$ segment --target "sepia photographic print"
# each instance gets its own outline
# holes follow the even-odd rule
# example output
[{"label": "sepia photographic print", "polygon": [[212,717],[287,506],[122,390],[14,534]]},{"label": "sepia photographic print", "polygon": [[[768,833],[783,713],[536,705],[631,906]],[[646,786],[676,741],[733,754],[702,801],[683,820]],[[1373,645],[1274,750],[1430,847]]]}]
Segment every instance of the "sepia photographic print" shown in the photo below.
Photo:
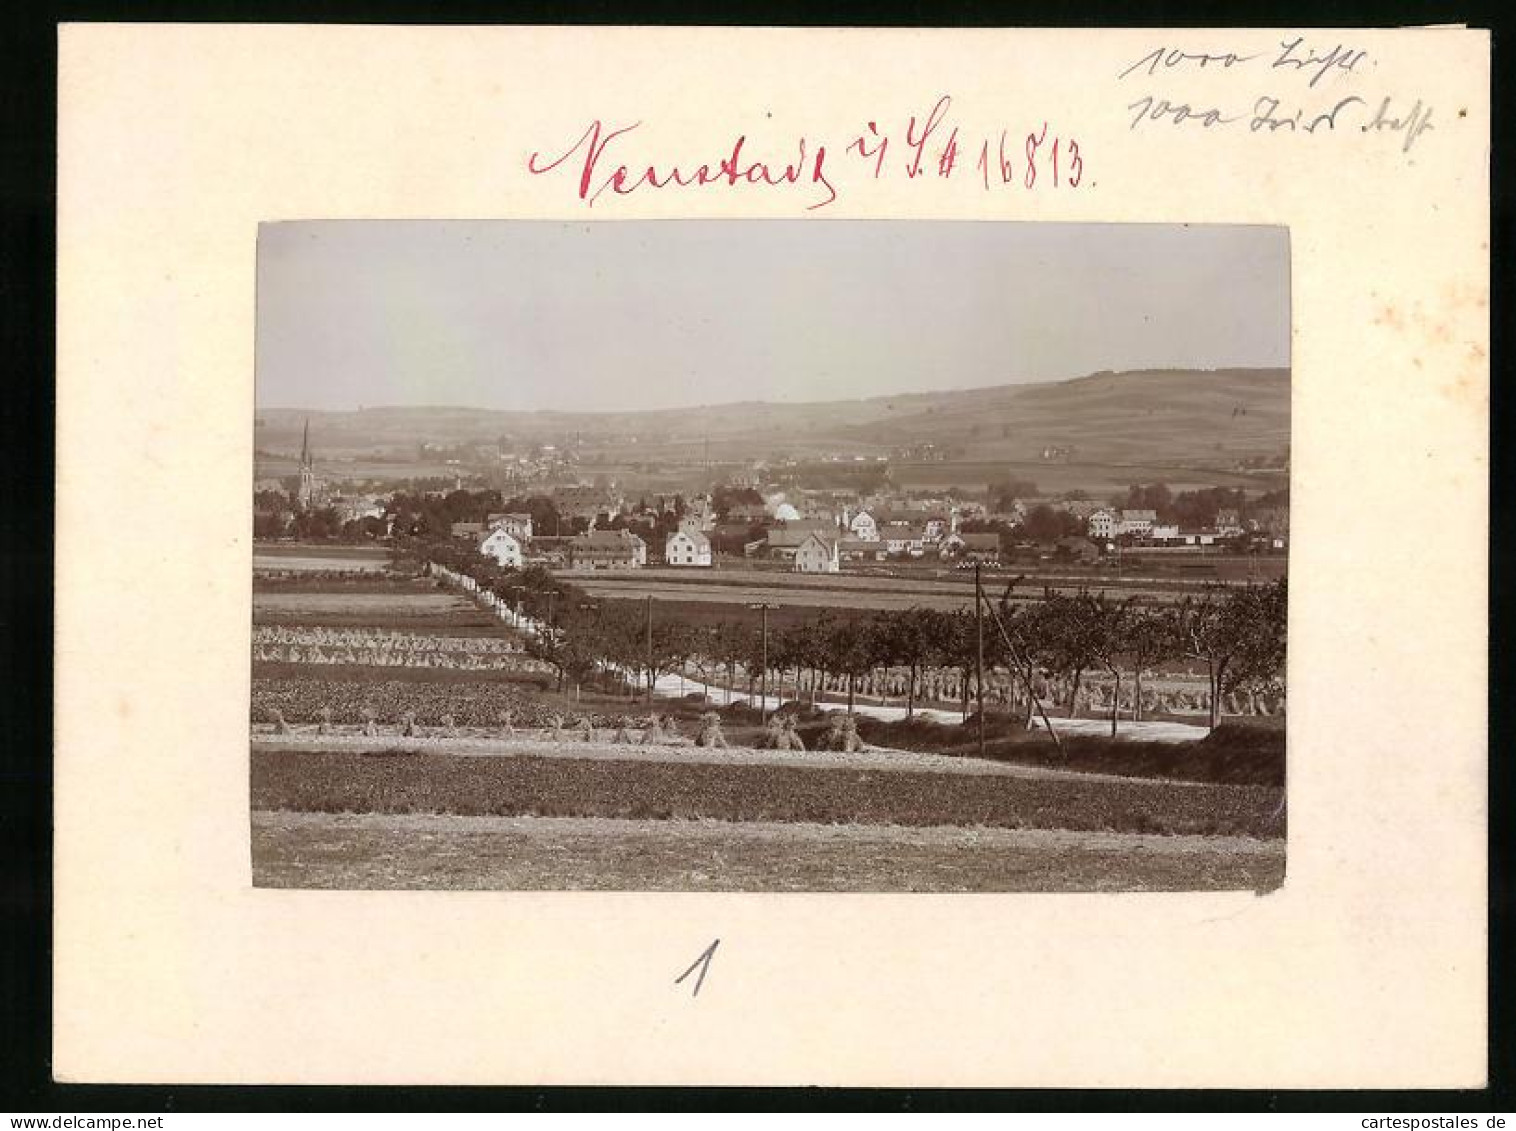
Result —
[{"label": "sepia photographic print", "polygon": [[334,889],[946,892],[1273,890],[1285,880],[1286,649],[1291,397],[1289,232],[1276,226],[749,220],[626,222],[307,221],[263,224],[258,233],[252,550],[251,843],[255,886]]}]

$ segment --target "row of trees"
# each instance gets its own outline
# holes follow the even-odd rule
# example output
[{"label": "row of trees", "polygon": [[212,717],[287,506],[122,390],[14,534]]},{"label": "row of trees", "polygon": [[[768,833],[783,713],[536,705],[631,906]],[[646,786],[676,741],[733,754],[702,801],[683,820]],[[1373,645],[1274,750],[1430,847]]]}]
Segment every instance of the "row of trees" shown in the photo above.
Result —
[{"label": "row of trees", "polygon": [[1115,685],[1108,710],[1113,735],[1118,731],[1122,687],[1132,686],[1133,718],[1141,719],[1144,673],[1174,661],[1198,661],[1207,674],[1210,727],[1218,724],[1224,699],[1232,693],[1275,691],[1282,687],[1287,615],[1287,583],[1205,590],[1166,605],[1114,599],[1099,592],[1019,594],[1014,580],[977,621],[972,609],[946,611],[919,607],[852,618],[824,609],[812,620],[763,633],[748,620],[699,625],[662,615],[645,602],[590,600],[580,589],[535,566],[522,571],[508,570],[462,546],[426,546],[423,557],[472,576],[484,587],[548,628],[529,642],[528,651],[556,669],[560,685],[587,683],[600,672],[626,678],[633,697],[664,675],[692,668],[734,686],[742,674],[752,688],[764,670],[815,702],[831,676],[843,680],[851,712],[857,687],[871,672],[903,671],[907,718],[914,714],[925,671],[935,668],[955,669],[965,718],[976,684],[982,645],[984,671],[1012,679],[1028,723],[1040,697],[1033,691],[1053,681],[1062,687],[1066,714],[1076,714],[1081,684],[1094,673]]}]

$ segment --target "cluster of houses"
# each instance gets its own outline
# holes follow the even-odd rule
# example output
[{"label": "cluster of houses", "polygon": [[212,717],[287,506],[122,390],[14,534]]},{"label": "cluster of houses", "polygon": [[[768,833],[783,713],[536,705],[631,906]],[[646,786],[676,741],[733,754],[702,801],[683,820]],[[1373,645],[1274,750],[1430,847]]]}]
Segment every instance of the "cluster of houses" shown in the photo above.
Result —
[{"label": "cluster of houses", "polygon": [[[765,512],[762,520],[744,513],[728,514],[722,524],[702,499],[688,509],[664,541],[662,559],[666,566],[684,568],[711,567],[714,558],[713,539],[722,525],[746,537],[760,520],[766,522],[761,537],[741,542],[743,556],[783,562],[797,572],[816,573],[839,572],[845,562],[883,561],[893,557],[921,558],[930,555],[967,561],[996,562],[1001,549],[998,533],[960,533],[958,512],[891,514],[845,508],[834,518],[805,518],[792,507]],[[534,563],[582,571],[635,569],[648,565],[649,549],[646,539],[627,529],[595,529],[568,537],[536,534],[529,514],[489,514],[483,523],[455,522],[453,536],[473,542],[479,551],[502,565],[517,568]]]},{"label": "cluster of houses", "polygon": [[791,563],[796,572],[838,572],[846,562],[878,562],[900,557],[919,558],[930,556],[968,560],[997,561],[1000,553],[999,533],[963,533],[958,530],[960,513],[955,509],[946,514],[927,512],[874,513],[867,509],[844,508],[835,520],[798,518],[775,521],[762,540],[749,546],[750,554]]},{"label": "cluster of houses", "polygon": [[1155,510],[1100,508],[1088,514],[1088,530],[1090,538],[1109,543],[1124,537],[1134,547],[1173,548],[1210,546],[1245,534],[1261,537],[1274,549],[1283,549],[1288,539],[1288,511],[1283,508],[1271,508],[1243,520],[1236,509],[1219,509],[1213,526],[1184,529],[1176,524],[1160,524]]},{"label": "cluster of houses", "polygon": [[[458,522],[453,524],[452,536],[474,542],[479,552],[504,566],[518,569],[533,563],[579,570],[608,570],[641,568],[648,563],[647,543],[636,534],[624,529],[595,529],[573,536],[535,535],[532,515],[517,513],[490,514],[483,523]],[[682,561],[677,564],[711,565],[708,541],[704,561]]]}]

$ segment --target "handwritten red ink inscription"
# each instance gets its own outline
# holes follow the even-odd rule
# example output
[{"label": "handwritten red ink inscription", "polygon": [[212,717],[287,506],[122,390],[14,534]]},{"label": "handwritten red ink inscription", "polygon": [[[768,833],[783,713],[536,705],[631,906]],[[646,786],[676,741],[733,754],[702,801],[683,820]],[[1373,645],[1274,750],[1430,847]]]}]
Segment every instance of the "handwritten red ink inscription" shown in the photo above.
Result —
[{"label": "handwritten red ink inscription", "polygon": [[973,178],[985,189],[1013,187],[1025,190],[1077,189],[1085,180],[1085,157],[1076,138],[1057,134],[1044,119],[1025,132],[1001,129],[993,136],[972,135],[951,121],[952,97],[943,94],[926,115],[912,115],[894,132],[873,119],[840,147],[802,135],[779,150],[761,150],[742,133],[714,159],[682,161],[636,153],[640,121],[613,127],[595,118],[569,146],[548,152],[533,151],[526,164],[532,175],[577,174],[576,196],[591,208],[607,191],[622,197],[647,190],[686,189],[696,187],[808,189],[806,210],[817,210],[837,201],[850,175],[879,180],[898,175],[907,180]]}]

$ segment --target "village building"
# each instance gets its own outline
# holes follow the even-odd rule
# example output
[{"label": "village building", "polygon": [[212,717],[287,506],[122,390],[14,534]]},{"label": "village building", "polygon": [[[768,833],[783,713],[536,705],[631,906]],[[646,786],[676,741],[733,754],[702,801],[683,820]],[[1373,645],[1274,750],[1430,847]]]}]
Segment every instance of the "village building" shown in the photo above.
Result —
[{"label": "village building", "polygon": [[766,533],[765,546],[768,556],[778,560],[791,561],[810,535],[814,534],[835,540],[838,535],[835,526],[822,520],[801,520],[773,525]]},{"label": "village building", "polygon": [[1116,535],[1130,535],[1138,537],[1147,537],[1157,519],[1156,511],[1149,509],[1123,509],[1120,513],[1120,519],[1116,526]]},{"label": "village building", "polygon": [[816,531],[809,529],[791,529],[787,526],[775,526],[767,531],[764,541],[764,548],[768,556],[775,559],[788,561],[792,560],[802,544]]},{"label": "village building", "polygon": [[729,508],[726,517],[726,522],[749,524],[767,523],[771,517],[766,507],[761,504],[739,503]]},{"label": "village building", "polygon": [[523,541],[502,527],[496,527],[484,536],[478,547],[480,553],[495,560],[499,565],[507,568],[522,569],[524,562],[524,552]]},{"label": "village building", "polygon": [[982,516],[989,521],[998,522],[1013,526],[1022,524],[1027,517],[1028,509],[1024,502],[1018,499],[1011,501],[1005,509],[992,512],[987,512]]},{"label": "village building", "polygon": [[880,530],[880,538],[889,554],[905,553],[914,556],[920,556],[924,553],[927,540],[925,525],[899,521],[887,522]]},{"label": "village building", "polygon": [[1243,532],[1238,510],[1231,508],[1218,509],[1215,521],[1215,530],[1224,537],[1234,536]]},{"label": "village building", "polygon": [[887,552],[883,543],[877,539],[869,540],[854,538],[842,538],[839,543],[839,558],[843,561],[876,562],[885,560]]},{"label": "village building", "polygon": [[382,497],[371,495],[334,495],[329,498],[328,503],[336,512],[339,520],[344,523],[368,518],[383,519],[387,511]]},{"label": "village building", "polygon": [[571,546],[575,539],[571,536],[535,537],[529,544],[523,547],[524,563],[528,565],[539,565],[548,568],[563,568],[569,565]]},{"label": "village building", "polygon": [[1207,546],[1215,544],[1221,537],[1214,528],[1203,528],[1202,529],[1186,531],[1182,530],[1177,533],[1176,541],[1180,544],[1190,546]]},{"label": "village building", "polygon": [[552,490],[550,498],[557,512],[566,518],[584,518],[594,523],[601,515],[615,515],[621,511],[621,499],[609,489],[583,485],[558,487]]},{"label": "village building", "polygon": [[699,535],[704,536],[709,527],[704,513],[687,512],[679,519],[678,526],[679,532],[691,535]]},{"label": "village building", "polygon": [[669,566],[690,567],[708,567],[712,565],[712,549],[710,540],[700,531],[690,532],[682,529],[670,534],[665,543],[665,561]]},{"label": "village building", "polygon": [[486,525],[493,529],[502,529],[523,543],[531,540],[533,536],[533,519],[530,513],[495,513],[487,516]]},{"label": "village building", "polygon": [[866,542],[877,542],[879,538],[878,526],[873,516],[866,510],[861,510],[846,524],[854,539]]},{"label": "village building", "polygon": [[840,544],[837,538],[823,535],[813,531],[807,534],[804,540],[794,552],[794,571],[804,573],[834,573],[840,571]]},{"label": "village building", "polygon": [[939,543],[944,536],[951,531],[949,519],[939,514],[932,514],[924,518],[921,522],[924,543],[931,544]]},{"label": "village building", "polygon": [[1100,554],[1099,548],[1088,538],[1076,535],[1063,538],[1057,542],[1057,551],[1060,556],[1065,556],[1083,564],[1092,564],[1099,558]]},{"label": "village building", "polygon": [[954,531],[942,539],[938,547],[939,555],[945,559],[955,556],[963,560],[989,563],[998,562],[1000,554],[1000,535],[995,532],[966,533]]},{"label": "village building", "polygon": [[1108,540],[1115,537],[1117,522],[1116,514],[1108,509],[1099,509],[1091,513],[1088,517],[1088,534],[1093,538]]},{"label": "village building", "polygon": [[640,568],[646,564],[647,547],[641,538],[625,530],[596,530],[568,539],[568,558],[570,568],[577,571],[631,569]]}]

